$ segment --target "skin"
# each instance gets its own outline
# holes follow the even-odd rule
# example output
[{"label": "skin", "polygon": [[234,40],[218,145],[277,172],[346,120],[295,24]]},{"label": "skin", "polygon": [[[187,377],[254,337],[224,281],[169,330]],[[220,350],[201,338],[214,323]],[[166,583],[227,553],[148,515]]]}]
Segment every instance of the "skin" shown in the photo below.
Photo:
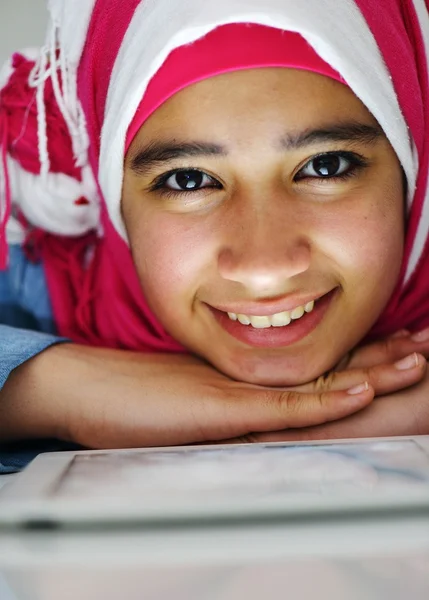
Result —
[{"label": "skin", "polygon": [[[69,344],[56,344],[14,369],[0,392],[0,442],[53,436],[94,448],[161,446],[201,442],[331,438],[429,433],[427,358],[429,354],[429,330],[414,337],[407,332],[364,346],[357,345],[381,312],[396,282],[402,255],[403,223],[402,171],[390,146],[382,134],[358,141],[326,141],[280,149],[278,136],[350,121],[377,127],[372,117],[348,89],[324,77],[284,70],[266,70],[231,74],[190,87],[160,108],[143,127],[126,156],[123,213],[142,286],[157,316],[172,334],[195,353],[186,355],[150,354]],[[255,348],[235,340],[220,327],[206,306],[252,301],[260,307],[298,294],[329,291],[332,286],[339,291],[325,319],[308,338],[284,348]],[[296,176],[316,153],[342,150],[366,156],[367,167],[356,171],[354,177],[321,182]],[[172,142],[195,140],[227,145],[229,155],[183,158],[142,169],[141,148],[160,140]],[[157,175],[176,167],[199,168],[220,179],[221,186],[183,196],[167,195],[149,190]]]},{"label": "skin", "polygon": [[[143,124],[126,155],[122,204],[123,217],[140,281],[150,306],[164,327],[183,345],[228,376],[240,381],[267,386],[291,386],[311,381],[332,368],[363,339],[384,308],[396,285],[402,258],[404,230],[403,213],[404,193],[401,167],[393,150],[383,133],[372,140],[310,141],[297,148],[282,148],[280,138],[351,122],[377,128],[377,122],[349,88],[326,77],[292,69],[257,69],[226,74],[197,83],[174,95]],[[316,297],[334,290],[336,294],[322,322],[305,338],[288,346],[272,348],[251,346],[231,336],[219,324],[208,306],[238,313],[237,306],[250,303],[257,308],[250,314],[264,314],[264,308],[293,299]],[[152,164],[147,168],[136,168],[136,158],[144,147],[159,141],[177,143],[194,141],[220,145],[225,148],[223,155],[189,156]],[[314,178],[314,157],[327,152],[350,152],[363,157],[367,166],[354,169],[350,178]],[[215,180],[217,186],[184,193],[151,188],[160,175],[180,168],[201,170]]]},{"label": "skin", "polygon": [[[429,435],[429,404],[427,400],[429,389],[429,379],[428,372],[423,370],[424,377],[417,383],[394,393],[379,393],[376,400],[363,410],[342,419],[316,426],[290,429],[266,434],[257,433],[242,437],[233,441],[250,442],[300,441],[348,438]],[[412,335],[405,329],[388,338],[358,349],[352,352],[343,366],[348,372],[364,368],[375,373],[381,364],[397,360],[401,354],[406,354],[413,346],[428,359],[429,329]],[[330,385],[335,385],[335,379],[342,376],[345,372],[334,372],[329,375]],[[421,366],[426,366],[426,362],[421,355],[419,361]],[[410,376],[416,369],[401,373]]]}]

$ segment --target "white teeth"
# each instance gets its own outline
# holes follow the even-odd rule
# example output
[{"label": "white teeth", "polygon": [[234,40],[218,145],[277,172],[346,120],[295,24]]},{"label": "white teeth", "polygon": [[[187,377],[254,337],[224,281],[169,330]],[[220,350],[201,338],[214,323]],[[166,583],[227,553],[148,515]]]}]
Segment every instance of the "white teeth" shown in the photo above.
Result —
[{"label": "white teeth", "polygon": [[241,314],[238,314],[237,317],[238,321],[242,324],[245,325],[250,325],[251,323],[251,322],[250,318],[245,315]]},{"label": "white teeth", "polygon": [[296,308],[292,311],[286,311],[268,316],[249,316],[247,315],[228,312],[228,317],[233,321],[238,321],[242,324],[247,326],[251,324],[253,328],[260,329],[265,329],[271,327],[283,327],[289,325],[292,320],[297,320],[303,317],[305,313],[309,313],[313,311],[315,305],[315,301],[311,301],[305,305]]},{"label": "white teeth", "polygon": [[314,308],[316,302],[312,301],[305,305],[305,312],[308,313],[312,312]]},{"label": "white teeth", "polygon": [[266,316],[253,316],[251,317],[250,318],[251,324],[254,328],[259,329],[271,328],[271,324],[270,317]]},{"label": "white teeth", "polygon": [[291,318],[294,320],[300,319],[305,313],[305,309],[302,305],[301,307],[298,307],[291,312]]},{"label": "white teeth", "polygon": [[286,311],[281,313],[276,314],[271,317],[271,323],[273,327],[282,327],[290,324],[291,320],[291,317],[290,312]]}]

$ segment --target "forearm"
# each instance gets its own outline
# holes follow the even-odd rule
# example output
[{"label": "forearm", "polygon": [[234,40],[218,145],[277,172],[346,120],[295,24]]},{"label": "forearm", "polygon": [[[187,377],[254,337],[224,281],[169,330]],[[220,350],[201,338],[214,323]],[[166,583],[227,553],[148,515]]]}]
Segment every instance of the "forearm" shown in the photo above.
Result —
[{"label": "forearm", "polygon": [[[114,395],[126,390],[130,377],[135,376],[135,360],[139,361],[139,370],[143,370],[140,354],[126,351],[96,348],[69,343],[54,344],[16,367],[10,374],[0,392],[0,443],[40,438],[55,438],[66,441],[76,442],[84,430],[93,428],[87,439],[96,440],[99,429],[103,427],[102,409],[98,414],[93,420],[93,413],[102,405],[111,406]],[[107,413],[105,421],[111,421]],[[109,377],[113,379],[111,387]],[[151,355],[147,355],[148,362]]]},{"label": "forearm", "polygon": [[11,372],[0,392],[0,443],[41,438],[61,438],[61,424],[60,413],[55,406],[53,383],[58,377],[54,370],[55,356],[58,346],[54,346],[47,349],[21,364]]},{"label": "forearm", "polygon": [[351,381],[339,382],[336,390],[302,392],[268,389],[231,380],[206,363],[191,355],[151,354],[90,347],[66,343],[51,347],[20,366],[10,376],[0,396],[0,441],[52,437],[93,448],[139,447],[175,445],[223,440],[254,432],[315,425],[344,417],[364,407],[371,401],[374,393],[372,387],[364,386],[358,395],[350,395],[347,390],[361,383],[361,373],[354,373]]},{"label": "forearm", "polygon": [[35,384],[36,384],[34,376],[39,372],[39,364],[41,365],[40,372],[47,382],[52,375],[52,369],[43,356],[48,349],[64,341],[64,339],[56,336],[4,325],[0,325],[0,442],[32,437],[44,437],[47,428],[41,426],[39,415],[42,415],[41,408],[36,402]]}]

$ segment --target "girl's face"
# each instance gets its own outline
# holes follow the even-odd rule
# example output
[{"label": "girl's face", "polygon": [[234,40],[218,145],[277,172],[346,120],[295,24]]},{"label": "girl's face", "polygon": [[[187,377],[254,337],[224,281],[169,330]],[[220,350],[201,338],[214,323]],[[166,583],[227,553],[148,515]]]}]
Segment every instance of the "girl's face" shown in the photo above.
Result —
[{"label": "girl's face", "polygon": [[149,305],[167,331],[183,345],[234,379],[276,387],[310,381],[330,369],[365,336],[384,308],[397,282],[402,258],[404,230],[404,188],[401,168],[395,153],[372,115],[347,87],[329,78],[303,71],[281,68],[248,70],[218,76],[186,88],[160,107],[141,128],[126,155],[122,210],[138,275]]}]

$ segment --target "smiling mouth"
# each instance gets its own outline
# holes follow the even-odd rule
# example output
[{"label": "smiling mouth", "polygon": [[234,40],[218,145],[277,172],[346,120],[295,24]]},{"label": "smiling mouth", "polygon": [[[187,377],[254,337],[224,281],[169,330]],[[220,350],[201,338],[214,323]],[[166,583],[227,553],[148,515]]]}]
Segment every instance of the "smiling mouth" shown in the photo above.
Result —
[{"label": "smiling mouth", "polygon": [[226,313],[231,321],[237,321],[243,325],[252,327],[256,329],[267,329],[273,327],[282,327],[289,326],[292,321],[295,321],[314,311],[316,301],[313,301],[289,311],[285,311],[271,315],[265,316],[248,315],[232,313]]},{"label": "smiling mouth", "polygon": [[285,347],[298,342],[314,331],[324,318],[333,301],[337,295],[338,287],[318,299],[288,311],[262,316],[225,312],[209,306],[211,312],[222,329],[237,340],[249,346],[265,348]]}]

